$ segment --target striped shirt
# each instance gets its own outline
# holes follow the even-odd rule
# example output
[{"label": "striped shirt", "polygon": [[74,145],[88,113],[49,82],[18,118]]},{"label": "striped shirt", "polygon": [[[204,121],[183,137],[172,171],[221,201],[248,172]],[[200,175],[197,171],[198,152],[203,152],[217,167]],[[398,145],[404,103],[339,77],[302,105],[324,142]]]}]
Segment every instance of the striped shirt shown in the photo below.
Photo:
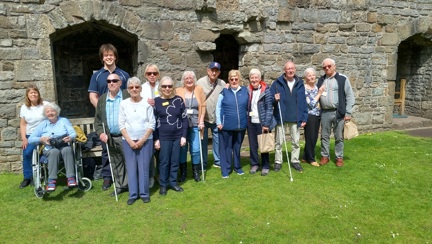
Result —
[{"label": "striped shirt", "polygon": [[106,110],[107,122],[109,130],[112,134],[120,134],[120,130],[118,122],[119,122],[119,111],[120,103],[123,99],[122,96],[122,92],[120,89],[118,93],[114,98],[114,99],[110,98],[109,94],[107,94],[106,105]]}]

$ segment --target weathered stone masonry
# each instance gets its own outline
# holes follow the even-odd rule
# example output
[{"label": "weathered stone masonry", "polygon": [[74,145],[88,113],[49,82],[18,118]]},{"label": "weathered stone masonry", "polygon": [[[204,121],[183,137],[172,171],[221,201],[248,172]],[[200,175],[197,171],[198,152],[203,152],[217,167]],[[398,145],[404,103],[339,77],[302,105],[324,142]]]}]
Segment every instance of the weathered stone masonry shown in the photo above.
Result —
[{"label": "weathered stone masonry", "polygon": [[[332,57],[337,61],[337,70],[349,76],[356,96],[356,101],[354,117],[361,131],[385,130],[392,126],[393,95],[400,78],[407,78],[407,113],[432,119],[431,68],[432,2],[428,0],[264,0],[57,0],[2,0],[0,7],[0,171],[19,171],[21,167],[21,143],[19,139],[19,108],[22,103],[26,87],[30,84],[37,84],[46,100],[59,102],[63,104],[85,104],[88,78],[95,67],[88,68],[86,63],[97,62],[97,43],[92,41],[98,38],[95,30],[101,31],[105,38],[107,33],[116,37],[122,47],[131,47],[120,58],[125,60],[131,74],[142,78],[142,66],[151,63],[156,63],[164,75],[169,75],[178,80],[184,70],[194,70],[198,77],[205,75],[205,66],[214,59],[218,49],[215,40],[222,35],[232,36],[238,46],[238,66],[245,78],[251,68],[258,68],[263,72],[266,82],[270,83],[281,74],[281,67],[289,58],[296,62],[299,76],[306,67],[315,67],[321,75],[320,63],[325,57]],[[79,108],[62,107],[66,112],[74,116],[84,112]],[[80,58],[81,53],[89,58]],[[78,53],[70,52],[79,49]]]}]

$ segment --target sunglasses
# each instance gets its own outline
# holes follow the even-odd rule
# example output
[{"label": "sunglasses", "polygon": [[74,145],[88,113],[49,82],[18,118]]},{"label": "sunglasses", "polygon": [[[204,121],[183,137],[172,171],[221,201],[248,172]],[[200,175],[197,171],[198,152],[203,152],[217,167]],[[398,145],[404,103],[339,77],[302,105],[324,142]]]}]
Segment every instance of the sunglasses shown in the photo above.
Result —
[{"label": "sunglasses", "polygon": [[107,83],[113,83],[111,82],[116,83],[120,80],[118,79],[107,79]]},{"label": "sunglasses", "polygon": [[129,90],[136,89],[140,89],[140,86],[129,86],[128,88]]},{"label": "sunglasses", "polygon": [[238,81],[240,79],[236,78],[230,78],[230,81]]},{"label": "sunglasses", "polygon": [[173,85],[161,85],[161,88],[173,88]]},{"label": "sunglasses", "polygon": [[150,76],[151,75],[156,76],[160,73],[156,72],[146,72],[146,75]]},{"label": "sunglasses", "polygon": [[333,66],[331,65],[326,65],[328,66],[323,66],[322,69],[324,70],[329,69]]}]

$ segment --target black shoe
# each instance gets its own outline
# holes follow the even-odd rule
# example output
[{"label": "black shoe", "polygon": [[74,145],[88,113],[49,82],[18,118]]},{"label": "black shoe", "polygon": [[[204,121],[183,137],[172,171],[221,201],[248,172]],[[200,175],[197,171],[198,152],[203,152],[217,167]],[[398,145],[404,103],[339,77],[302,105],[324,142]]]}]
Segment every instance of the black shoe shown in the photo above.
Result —
[{"label": "black shoe", "polygon": [[102,190],[104,191],[108,190],[111,186],[112,184],[112,180],[110,179],[104,179],[103,185],[102,186]]},{"label": "black shoe", "polygon": [[274,165],[274,171],[276,172],[280,171],[280,170],[282,166],[282,164],[276,163]]},{"label": "black shoe", "polygon": [[200,165],[193,165],[193,177],[196,182],[197,182],[201,181],[200,177],[200,173],[199,171]]},{"label": "black shoe", "polygon": [[32,180],[30,179],[24,179],[20,184],[19,188],[24,188],[31,184]]},{"label": "black shoe", "polygon": [[301,165],[299,164],[301,163],[291,163],[291,165],[294,169],[300,173],[304,172],[303,171],[303,169]]},{"label": "black shoe", "polygon": [[180,168],[179,166],[180,172],[180,176],[178,182],[184,182],[186,178],[187,174],[187,163],[180,163]]},{"label": "black shoe", "polygon": [[127,204],[130,205],[134,204],[137,199],[128,199]]},{"label": "black shoe", "polygon": [[160,188],[159,194],[163,196],[166,196],[167,194],[167,188],[162,186]]},{"label": "black shoe", "polygon": [[177,192],[183,192],[184,190],[184,189],[177,185],[173,186],[170,186],[171,189]]},{"label": "black shoe", "polygon": [[143,197],[142,199],[143,203],[149,203],[151,201],[150,198],[151,197]]},{"label": "black shoe", "polygon": [[[119,194],[120,196],[120,194],[128,191],[129,190],[124,188],[120,188],[116,190],[118,196]],[[114,191],[109,195],[114,196],[116,195]]]}]

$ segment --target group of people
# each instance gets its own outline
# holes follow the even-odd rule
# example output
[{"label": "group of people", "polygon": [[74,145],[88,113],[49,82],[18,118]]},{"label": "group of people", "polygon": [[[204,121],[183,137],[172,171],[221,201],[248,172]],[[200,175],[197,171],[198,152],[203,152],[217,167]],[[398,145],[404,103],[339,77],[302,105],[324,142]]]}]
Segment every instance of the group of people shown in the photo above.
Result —
[{"label": "group of people", "polygon": [[[296,65],[290,60],[284,65],[283,74],[270,85],[263,81],[261,71],[252,68],[249,73],[249,85],[243,85],[243,79],[239,70],[231,70],[228,74],[228,84],[218,78],[221,72],[221,65],[212,61],[207,69],[207,75],[197,80],[194,71],[185,71],[177,87],[170,76],[161,76],[156,64],[147,65],[144,72],[146,81],[142,82],[116,66],[118,59],[117,49],[112,44],[102,44],[99,53],[103,67],[92,75],[88,91],[90,101],[96,109],[94,128],[103,144],[102,163],[103,190],[108,190],[115,182],[113,196],[129,191],[128,205],[140,199],[145,203],[150,202],[150,189],[154,184],[157,171],[159,175],[159,194],[165,196],[169,188],[179,193],[185,190],[177,184],[187,179],[187,151],[189,150],[193,175],[195,182],[201,181],[200,172],[207,169],[209,129],[212,135],[213,166],[221,169],[222,178],[229,178],[232,171],[240,175],[244,174],[240,161],[240,150],[247,130],[250,149],[250,175],[260,171],[262,176],[268,175],[270,168],[269,152],[258,155],[258,135],[275,131],[275,159],[274,168],[276,172],[281,170],[283,161],[282,146],[285,141],[285,129],[289,130],[292,146],[290,164],[298,173],[304,170],[299,162],[306,162],[314,166],[326,165],[330,160],[330,135],[333,129],[335,140],[335,166],[343,167],[343,129],[344,121],[350,120],[355,100],[349,79],[336,71],[335,61],[327,57],[321,64],[325,74],[316,82],[316,70],[307,67],[302,78],[296,75]],[[21,107],[21,132],[23,144],[23,166],[24,180],[19,187],[24,187],[31,183],[31,160],[29,153],[37,142],[45,145],[44,154],[54,161],[62,154],[66,164],[69,160],[68,142],[72,141],[76,135],[67,119],[59,117],[60,109],[56,104],[42,102],[38,88],[31,86],[26,92],[26,104]],[[56,168],[51,164],[47,190],[55,190]],[[59,149],[50,146],[49,138],[63,135],[64,146]],[[315,149],[321,126],[321,161],[317,163],[315,157]],[[300,128],[304,128],[306,142],[302,159],[300,159]],[[69,187],[77,183],[69,166],[65,166]]]}]

